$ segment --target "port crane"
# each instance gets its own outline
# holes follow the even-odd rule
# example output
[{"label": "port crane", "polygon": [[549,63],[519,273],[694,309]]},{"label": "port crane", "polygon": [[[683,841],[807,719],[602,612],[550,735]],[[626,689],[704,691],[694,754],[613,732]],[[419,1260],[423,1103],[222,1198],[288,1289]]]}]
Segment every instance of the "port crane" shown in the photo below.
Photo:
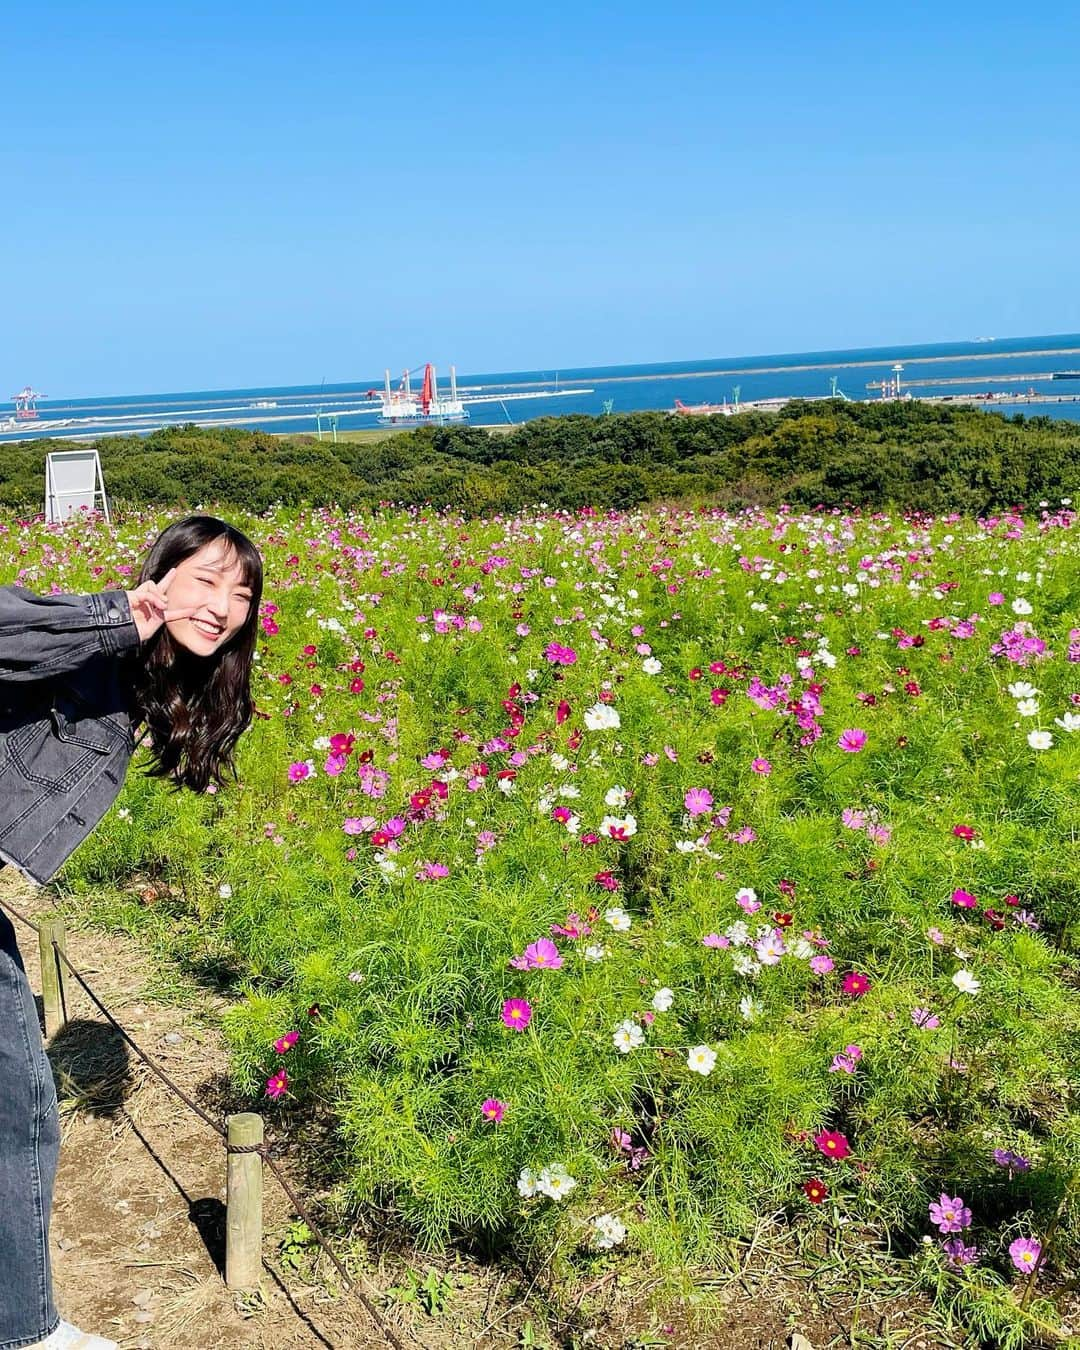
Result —
[{"label": "port crane", "polygon": [[37,401],[48,396],[34,390],[31,386],[27,385],[19,392],[10,396],[15,406],[15,418],[20,421],[36,419],[39,415],[36,406]]}]

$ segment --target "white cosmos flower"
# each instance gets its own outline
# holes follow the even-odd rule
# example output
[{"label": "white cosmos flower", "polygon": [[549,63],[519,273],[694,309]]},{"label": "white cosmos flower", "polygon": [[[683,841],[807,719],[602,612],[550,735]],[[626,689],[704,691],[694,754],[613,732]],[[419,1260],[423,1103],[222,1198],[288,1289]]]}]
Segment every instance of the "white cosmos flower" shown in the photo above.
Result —
[{"label": "white cosmos flower", "polygon": [[756,891],[750,887],[742,887],[736,892],[735,897],[736,902],[745,901],[752,903],[756,902],[757,898]]},{"label": "white cosmos flower", "polygon": [[580,790],[575,784],[562,785],[558,790],[558,796],[568,799],[574,799],[579,798],[581,794]]},{"label": "white cosmos flower", "polygon": [[605,910],[604,916],[605,920],[615,931],[622,932],[628,931],[631,925],[631,916],[621,907],[615,906]]},{"label": "white cosmos flower", "polygon": [[641,1026],[631,1020],[627,1019],[618,1024],[613,1033],[613,1042],[616,1049],[625,1054],[641,1045],[645,1040],[644,1032]]},{"label": "white cosmos flower", "polygon": [[637,826],[635,818],[631,813],[622,818],[607,815],[602,819],[599,829],[599,833],[606,837],[625,840],[636,834]]},{"label": "white cosmos flower", "polygon": [[599,702],[586,710],[582,717],[588,730],[596,731],[608,729],[618,729],[621,724],[618,712],[614,708]]},{"label": "white cosmos flower", "polygon": [[969,971],[965,969],[960,969],[952,977],[953,984],[962,993],[976,994],[981,986],[980,981]]},{"label": "white cosmos flower", "polygon": [[607,949],[601,945],[597,944],[593,944],[585,947],[583,953],[584,959],[592,962],[596,962],[604,959],[607,954]]},{"label": "white cosmos flower", "polygon": [[741,1015],[745,1021],[752,1021],[763,1012],[763,1003],[746,994],[740,1001],[738,1006]]},{"label": "white cosmos flower", "polygon": [[661,987],[654,995],[652,1001],[652,1006],[655,1011],[663,1013],[670,1009],[674,1000],[674,993],[669,987]]},{"label": "white cosmos flower", "polygon": [[233,892],[231,886],[227,883],[222,883],[218,889],[219,898],[226,899],[231,898]]},{"label": "white cosmos flower", "polygon": [[1012,602],[1011,607],[1013,613],[1017,615],[1028,615],[1033,612],[1033,608],[1029,602],[1022,598],[1017,598]]},{"label": "white cosmos flower", "polygon": [[1035,716],[1038,714],[1040,705],[1037,699],[1033,698],[1027,698],[1018,701],[1016,709],[1018,715],[1025,717]]},{"label": "white cosmos flower", "polygon": [[538,1190],[538,1181],[530,1168],[526,1167],[521,1170],[517,1184],[518,1193],[524,1198],[534,1197]]},{"label": "white cosmos flower", "polygon": [[1053,739],[1050,732],[1042,730],[1033,730],[1027,734],[1027,742],[1032,749],[1041,751],[1051,748],[1053,744]]},{"label": "white cosmos flower", "polygon": [[688,1050],[688,1068],[706,1077],[712,1070],[716,1061],[716,1052],[707,1045],[699,1045]]},{"label": "white cosmos flower", "polygon": [[593,1221],[593,1226],[596,1231],[595,1244],[599,1249],[609,1249],[622,1243],[626,1235],[626,1227],[618,1218],[608,1212],[596,1217]]},{"label": "white cosmos flower", "polygon": [[768,935],[758,940],[754,949],[758,958],[762,965],[777,965],[787,950],[783,940],[771,931]]},{"label": "white cosmos flower", "polygon": [[1028,698],[1038,695],[1040,691],[1028,682],[1018,681],[1007,686],[1007,692],[1016,699]]},{"label": "white cosmos flower", "polygon": [[554,1200],[562,1199],[572,1191],[578,1184],[562,1164],[555,1164],[543,1169],[537,1179],[537,1189]]},{"label": "white cosmos flower", "polygon": [[656,658],[651,656],[644,659],[642,663],[642,668],[643,672],[649,675],[654,675],[660,673],[662,669],[662,663]]},{"label": "white cosmos flower", "polygon": [[736,952],[733,958],[733,969],[738,974],[755,978],[761,973],[762,965],[746,952]]},{"label": "white cosmos flower", "polygon": [[1066,712],[1063,718],[1055,718],[1055,724],[1061,727],[1068,732],[1072,732],[1080,730],[1080,714],[1076,714],[1071,712]]},{"label": "white cosmos flower", "polygon": [[566,757],[561,754],[553,754],[550,758],[551,766],[558,772],[564,772],[569,766],[570,762]]},{"label": "white cosmos flower", "polygon": [[609,789],[605,795],[604,801],[607,806],[617,809],[621,809],[625,806],[628,799],[627,791],[622,785],[616,785]]}]

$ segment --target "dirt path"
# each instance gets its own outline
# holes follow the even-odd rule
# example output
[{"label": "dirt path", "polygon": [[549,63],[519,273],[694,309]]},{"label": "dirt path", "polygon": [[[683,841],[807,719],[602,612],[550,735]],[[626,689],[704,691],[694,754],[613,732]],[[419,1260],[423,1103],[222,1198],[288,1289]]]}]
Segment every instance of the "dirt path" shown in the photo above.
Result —
[{"label": "dirt path", "polygon": [[[287,1288],[265,1270],[265,1302],[234,1297],[223,1283],[225,1154],[218,1140],[125,1045],[78,986],[68,979],[68,1025],[47,1046],[61,1103],[62,1141],[50,1236],[57,1302],[62,1315],[84,1329],[109,1337],[131,1350],[205,1350],[207,1346],[291,1350],[385,1347],[385,1338],[369,1329],[362,1306],[287,1272]],[[214,1018],[227,1002],[203,990],[189,1007],[170,1006],[145,998],[151,961],[127,935],[83,929],[68,934],[68,956],[132,1038],[215,1120],[228,1106],[225,1050]],[[54,900],[5,869],[0,875],[0,895],[34,920],[53,909]],[[267,1174],[265,1186],[266,1252],[272,1259],[293,1218],[279,1185]],[[32,988],[41,990],[38,946],[35,934],[16,922],[19,943]]]}]

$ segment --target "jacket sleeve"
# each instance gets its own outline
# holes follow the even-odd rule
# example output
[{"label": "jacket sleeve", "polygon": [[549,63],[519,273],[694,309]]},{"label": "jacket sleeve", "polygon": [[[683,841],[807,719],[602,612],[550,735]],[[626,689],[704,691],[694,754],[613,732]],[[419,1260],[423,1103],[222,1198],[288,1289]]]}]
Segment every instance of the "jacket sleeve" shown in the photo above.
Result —
[{"label": "jacket sleeve", "polygon": [[60,594],[43,596],[17,585],[0,586],[0,684],[37,681],[72,672],[101,653],[118,656],[138,649],[140,640],[126,593],[117,589],[89,595]]}]

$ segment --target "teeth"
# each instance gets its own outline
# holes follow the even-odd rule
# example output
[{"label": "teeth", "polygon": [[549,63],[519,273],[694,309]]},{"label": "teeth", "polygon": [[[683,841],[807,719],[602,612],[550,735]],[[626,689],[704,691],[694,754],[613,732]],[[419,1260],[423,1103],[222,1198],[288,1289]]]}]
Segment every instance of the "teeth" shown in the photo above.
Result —
[{"label": "teeth", "polygon": [[201,621],[193,621],[195,626],[201,631],[205,632],[209,635],[218,636],[223,629],[215,628],[205,624]]}]

